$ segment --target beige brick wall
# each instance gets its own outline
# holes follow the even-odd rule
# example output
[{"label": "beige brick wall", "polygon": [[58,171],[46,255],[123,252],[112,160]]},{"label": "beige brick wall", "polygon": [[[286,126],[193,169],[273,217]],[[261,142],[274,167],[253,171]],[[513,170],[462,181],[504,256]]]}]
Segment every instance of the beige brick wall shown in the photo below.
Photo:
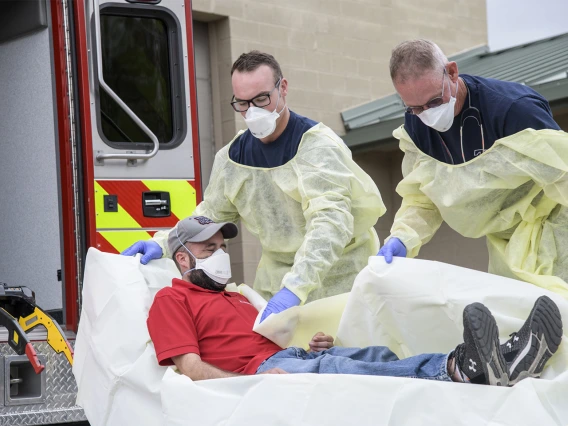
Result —
[{"label": "beige brick wall", "polygon": [[[410,38],[428,38],[438,43],[447,55],[487,43],[486,7],[484,0],[371,0],[193,0],[194,19],[209,22],[215,146],[217,150],[230,141],[238,129],[245,128],[241,116],[234,113],[229,104],[232,93],[229,73],[232,62],[243,52],[255,49],[271,53],[277,58],[289,83],[288,104],[294,111],[326,124],[341,135],[345,133],[340,116],[341,110],[373,100],[393,92],[388,71],[390,52],[397,43]],[[257,241],[244,231],[242,235],[230,248],[234,264],[234,278],[252,284],[260,253]],[[391,166],[379,155],[366,159],[366,170],[377,174],[376,180],[380,188],[384,187],[383,197],[395,200],[393,177],[393,170],[400,165]],[[391,226],[386,218],[379,221],[378,228],[383,237]],[[385,186],[384,181],[390,175],[391,182],[388,190]],[[393,215],[395,211],[391,207],[388,214]]]},{"label": "beige brick wall", "polygon": [[[220,101],[225,104],[231,95],[228,73],[231,64],[242,52],[257,49],[273,54],[280,62],[290,87],[289,104],[297,112],[327,124],[341,135],[344,131],[339,112],[345,109],[392,93],[393,89],[388,74],[388,62],[392,48],[399,42],[411,38],[423,37],[435,40],[448,55],[487,42],[485,0],[432,0],[425,2],[418,0],[361,0],[357,1],[335,0],[193,0],[193,7],[197,17],[208,16],[212,19],[227,17],[226,21],[217,21],[217,36],[219,75],[222,92]],[[224,130],[230,133],[223,136],[226,142],[233,132],[229,122],[234,121],[233,126],[242,128],[242,121],[228,109],[223,116]]]}]

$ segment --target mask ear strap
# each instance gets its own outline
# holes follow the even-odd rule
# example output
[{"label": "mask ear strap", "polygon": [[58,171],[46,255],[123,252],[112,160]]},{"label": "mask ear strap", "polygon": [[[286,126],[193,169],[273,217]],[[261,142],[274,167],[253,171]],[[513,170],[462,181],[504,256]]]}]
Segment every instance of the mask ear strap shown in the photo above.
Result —
[{"label": "mask ear strap", "polygon": [[280,115],[284,110],[287,106],[285,103],[282,108],[278,113]]},{"label": "mask ear strap", "polygon": [[[197,259],[185,245],[181,240],[179,237],[178,228],[176,224],[176,237],[180,243],[189,254],[194,258],[197,267]],[[197,269],[198,268],[193,268],[184,272],[182,275],[183,276],[190,272],[191,272]]]},{"label": "mask ear strap", "polygon": [[[459,88],[459,76],[456,82],[456,91],[454,96],[457,100],[457,96]],[[448,77],[450,85],[450,98],[451,96],[451,79],[448,73]]]},{"label": "mask ear strap", "polygon": [[[276,110],[278,106],[278,102],[279,102],[281,97],[280,96],[281,81],[283,77],[281,77],[278,82],[277,84],[278,90],[278,99],[275,108],[273,112],[276,112]],[[280,115],[282,112],[286,107],[285,103],[279,112],[276,113]]]}]

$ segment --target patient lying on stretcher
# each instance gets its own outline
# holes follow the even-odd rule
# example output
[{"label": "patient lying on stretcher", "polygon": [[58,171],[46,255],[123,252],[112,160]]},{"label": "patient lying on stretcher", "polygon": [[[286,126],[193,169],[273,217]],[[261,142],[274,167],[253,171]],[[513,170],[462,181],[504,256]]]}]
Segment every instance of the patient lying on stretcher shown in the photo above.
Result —
[{"label": "patient lying on stretcher", "polygon": [[423,354],[400,360],[388,347],[345,348],[333,346],[333,338],[322,333],[316,334],[309,343],[310,351],[296,347],[282,348],[252,330],[258,312],[241,294],[224,291],[230,275],[230,266],[224,238],[234,238],[238,231],[233,223],[215,223],[206,218],[189,217],[183,220],[171,231],[168,242],[174,261],[182,274],[182,279],[173,279],[172,286],[159,291],[150,310],[147,323],[160,365],[176,365],[180,372],[195,380],[231,377],[240,375],[302,373],[347,374],[404,377],[506,386],[510,386],[527,377],[539,377],[546,363],[558,348],[562,337],[562,323],[559,310],[552,300],[545,296],[538,298],[522,328],[506,342],[500,346],[498,327],[490,311],[480,303],[469,304],[463,311],[464,341],[448,354]]}]

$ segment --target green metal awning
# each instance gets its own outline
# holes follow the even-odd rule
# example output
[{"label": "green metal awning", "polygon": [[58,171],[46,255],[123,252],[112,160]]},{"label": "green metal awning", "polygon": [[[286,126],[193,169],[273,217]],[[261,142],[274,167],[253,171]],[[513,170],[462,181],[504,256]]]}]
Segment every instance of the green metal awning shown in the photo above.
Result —
[{"label": "green metal awning", "polygon": [[[522,83],[536,90],[547,99],[553,108],[555,103],[568,103],[568,33],[558,36],[491,53],[486,45],[449,57],[449,59],[458,63],[460,73]],[[347,132],[343,139],[351,149],[391,139],[393,130],[404,123],[404,106],[398,94],[393,94],[347,110],[341,114]]]}]

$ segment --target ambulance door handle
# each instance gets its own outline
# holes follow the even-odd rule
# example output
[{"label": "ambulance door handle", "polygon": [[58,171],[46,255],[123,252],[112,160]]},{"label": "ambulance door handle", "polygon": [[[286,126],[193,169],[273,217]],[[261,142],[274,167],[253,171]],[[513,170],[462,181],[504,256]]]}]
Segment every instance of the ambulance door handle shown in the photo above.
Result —
[{"label": "ambulance door handle", "polygon": [[157,206],[166,205],[168,204],[167,200],[160,200],[157,199],[153,200],[144,200],[145,206]]},{"label": "ambulance door handle", "polygon": [[144,154],[129,153],[113,154],[105,154],[101,152],[97,152],[96,157],[97,162],[101,163],[106,159],[124,159],[129,160],[129,163],[136,163],[136,160],[147,160],[155,156],[159,149],[159,142],[157,137],[144,123],[128,106],[106,83],[103,78],[102,61],[101,33],[100,26],[100,7],[99,0],[93,0],[93,10],[95,25],[95,32],[94,36],[96,47],[97,76],[99,84],[105,91],[144,132],[152,141],[154,145],[152,150]]},{"label": "ambulance door handle", "polygon": [[161,217],[169,217],[171,214],[170,193],[166,191],[148,191],[142,193],[142,198],[143,206],[142,204],[143,215],[146,217],[158,218]]}]

